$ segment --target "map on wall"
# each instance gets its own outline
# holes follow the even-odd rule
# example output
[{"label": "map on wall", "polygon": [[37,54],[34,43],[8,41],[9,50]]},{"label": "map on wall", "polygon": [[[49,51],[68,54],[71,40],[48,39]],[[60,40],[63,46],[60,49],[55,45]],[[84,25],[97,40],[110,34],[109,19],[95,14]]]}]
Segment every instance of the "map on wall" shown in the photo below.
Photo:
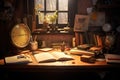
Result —
[{"label": "map on wall", "polygon": [[87,31],[88,29],[89,17],[88,15],[82,15],[76,14],[75,16],[74,27],[74,31]]},{"label": "map on wall", "polygon": [[105,13],[103,12],[92,12],[89,17],[90,17],[89,24],[89,26],[103,26],[105,23]]}]

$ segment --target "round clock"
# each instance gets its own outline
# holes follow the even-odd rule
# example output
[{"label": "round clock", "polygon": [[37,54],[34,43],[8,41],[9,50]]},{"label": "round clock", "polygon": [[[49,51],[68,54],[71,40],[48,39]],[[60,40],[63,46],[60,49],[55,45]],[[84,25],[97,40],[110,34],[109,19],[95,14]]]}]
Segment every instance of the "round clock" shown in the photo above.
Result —
[{"label": "round clock", "polygon": [[27,46],[29,44],[31,33],[29,28],[26,24],[20,23],[22,24],[18,24],[14,26],[11,32],[11,38],[12,42],[15,46],[19,48],[23,48]]}]

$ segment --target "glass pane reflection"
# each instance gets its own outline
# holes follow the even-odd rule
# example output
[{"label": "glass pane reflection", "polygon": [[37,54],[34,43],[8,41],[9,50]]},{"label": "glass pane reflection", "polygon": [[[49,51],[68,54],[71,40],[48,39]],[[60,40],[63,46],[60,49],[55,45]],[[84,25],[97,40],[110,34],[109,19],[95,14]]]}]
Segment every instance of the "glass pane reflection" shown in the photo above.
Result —
[{"label": "glass pane reflection", "polygon": [[42,11],[44,10],[44,1],[46,0],[35,0],[35,6],[41,4],[42,6],[43,7],[38,10]]},{"label": "glass pane reflection", "polygon": [[[45,14],[50,16],[53,15],[53,12],[49,13]],[[52,22],[49,22],[49,24],[52,24]],[[56,23],[55,21],[54,23]]]},{"label": "glass pane reflection", "polygon": [[68,20],[68,13],[58,13],[58,24],[67,24]]},{"label": "glass pane reflection", "polygon": [[68,0],[59,0],[59,10],[63,11],[67,11],[68,9]]},{"label": "glass pane reflection", "polygon": [[38,15],[38,22],[39,24],[43,24],[44,17],[44,13],[41,13],[41,15]]},{"label": "glass pane reflection", "polygon": [[48,11],[52,11],[56,10],[56,0],[46,0],[46,10]]}]

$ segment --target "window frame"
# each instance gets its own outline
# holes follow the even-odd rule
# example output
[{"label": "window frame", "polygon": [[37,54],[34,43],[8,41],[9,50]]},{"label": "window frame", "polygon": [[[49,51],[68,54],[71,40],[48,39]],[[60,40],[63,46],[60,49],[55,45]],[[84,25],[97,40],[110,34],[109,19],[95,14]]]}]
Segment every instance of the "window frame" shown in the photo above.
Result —
[{"label": "window frame", "polygon": [[[61,27],[61,28],[67,26],[69,21],[69,1],[71,0],[68,0],[68,10],[67,11],[59,10],[58,11],[59,4],[58,6],[59,2],[60,1],[56,0],[56,9],[58,12],[59,13],[67,13],[68,19],[67,23],[65,24],[58,24],[58,17],[56,21],[56,26]],[[46,4],[46,0],[45,0],[44,5],[44,10],[41,10],[42,13],[44,13],[44,15],[48,13],[52,13],[56,11],[47,11],[46,8],[47,7]],[[38,14],[37,16],[35,13],[36,19],[36,28],[41,28],[42,26],[42,24],[39,24]],[[34,4],[35,6],[35,1]],[[50,25],[51,25],[51,24],[50,23]]]},{"label": "window frame", "polygon": [[[69,22],[69,25],[72,28],[74,27],[74,18],[75,18],[75,15],[77,13],[77,8],[78,6],[77,6],[77,3],[78,1],[77,0],[68,0],[68,22]],[[35,25],[36,27],[35,29],[41,28],[42,24],[38,24],[38,18],[37,18],[37,15],[36,16],[34,11],[34,16],[35,16],[35,24],[37,24]],[[57,26],[61,27],[61,28],[66,26],[66,24],[62,24],[61,26],[59,23]],[[33,7],[35,7],[35,0],[33,0],[34,6]],[[34,10],[32,10],[33,12]],[[32,8],[31,8],[32,9]],[[33,8],[34,9],[34,8]],[[42,12],[42,11],[41,11]]]}]

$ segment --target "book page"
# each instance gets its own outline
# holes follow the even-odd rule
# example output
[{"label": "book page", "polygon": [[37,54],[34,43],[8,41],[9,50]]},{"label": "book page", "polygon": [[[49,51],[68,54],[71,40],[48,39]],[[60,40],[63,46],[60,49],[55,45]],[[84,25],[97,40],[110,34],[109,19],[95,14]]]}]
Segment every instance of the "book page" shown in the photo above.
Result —
[{"label": "book page", "polygon": [[42,52],[34,54],[34,56],[38,62],[49,62],[56,61],[56,58],[53,56],[48,52]]},{"label": "book page", "polygon": [[56,56],[57,60],[72,60],[73,59],[72,56],[68,55],[63,52],[53,52],[51,53],[55,58]]}]

